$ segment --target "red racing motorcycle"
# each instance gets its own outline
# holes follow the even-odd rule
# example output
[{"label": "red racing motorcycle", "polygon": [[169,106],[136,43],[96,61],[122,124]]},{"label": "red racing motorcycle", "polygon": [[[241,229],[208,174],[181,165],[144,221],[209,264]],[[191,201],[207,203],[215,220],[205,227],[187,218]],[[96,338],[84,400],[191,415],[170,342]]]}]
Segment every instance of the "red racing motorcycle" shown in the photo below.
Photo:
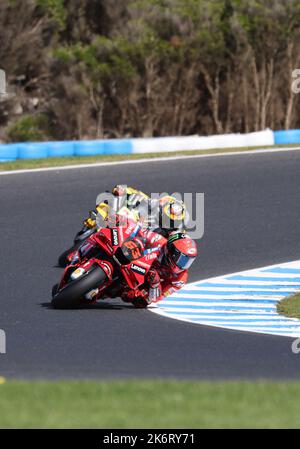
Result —
[{"label": "red racing motorcycle", "polygon": [[[65,270],[59,284],[52,289],[52,306],[58,309],[75,307],[80,305],[89,304],[106,297],[117,297],[125,289],[136,290],[143,285],[156,255],[145,248],[142,239],[135,237],[140,226],[137,222],[127,221],[126,225],[117,225],[113,227],[103,228],[93,236],[93,246],[86,242],[80,247],[72,262]],[[85,254],[85,245],[93,247]]]}]

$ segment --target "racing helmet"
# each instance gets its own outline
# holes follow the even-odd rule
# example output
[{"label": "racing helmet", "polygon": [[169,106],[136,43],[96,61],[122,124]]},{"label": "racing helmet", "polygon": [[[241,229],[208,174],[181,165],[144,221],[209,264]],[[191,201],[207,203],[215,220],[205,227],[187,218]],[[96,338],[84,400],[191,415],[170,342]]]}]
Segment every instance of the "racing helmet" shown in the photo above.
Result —
[{"label": "racing helmet", "polygon": [[120,197],[126,195],[127,191],[127,186],[125,185],[115,185],[113,189],[112,190],[112,194],[117,197]]},{"label": "racing helmet", "polygon": [[174,273],[179,273],[190,268],[198,254],[197,247],[195,241],[191,237],[184,233],[177,233],[172,234],[169,238],[166,247],[166,259],[167,263],[172,269]]},{"label": "racing helmet", "polygon": [[184,202],[179,200],[174,197],[168,195],[163,197],[159,201],[159,228],[170,231],[178,230],[182,230],[187,219],[187,211]]}]

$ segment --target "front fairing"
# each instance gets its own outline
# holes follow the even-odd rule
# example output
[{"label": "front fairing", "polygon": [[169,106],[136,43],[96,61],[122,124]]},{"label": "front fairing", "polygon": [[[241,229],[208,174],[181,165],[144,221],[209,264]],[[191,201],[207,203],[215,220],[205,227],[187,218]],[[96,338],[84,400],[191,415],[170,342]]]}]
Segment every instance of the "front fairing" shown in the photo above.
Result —
[{"label": "front fairing", "polygon": [[[146,254],[143,246],[140,240],[136,239],[136,235],[140,226],[134,222],[131,222],[128,227],[124,227],[120,226],[111,228],[106,228],[101,230],[93,237],[102,248],[106,247],[106,251],[111,255],[118,268],[130,289],[136,289],[145,283],[145,278],[153,262],[153,258]],[[129,257],[127,252],[125,254],[124,247],[131,243],[137,246],[139,252],[135,255],[133,251],[132,257]]]}]

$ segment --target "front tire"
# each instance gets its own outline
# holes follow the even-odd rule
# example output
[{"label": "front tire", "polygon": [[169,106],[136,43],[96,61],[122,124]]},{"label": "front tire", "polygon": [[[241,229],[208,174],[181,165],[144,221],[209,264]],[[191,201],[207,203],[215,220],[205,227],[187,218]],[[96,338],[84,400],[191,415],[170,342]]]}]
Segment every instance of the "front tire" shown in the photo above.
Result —
[{"label": "front tire", "polygon": [[104,271],[96,264],[92,269],[78,278],[68,284],[53,297],[51,304],[56,309],[64,309],[73,308],[85,304],[84,295],[99,286],[108,279]]}]

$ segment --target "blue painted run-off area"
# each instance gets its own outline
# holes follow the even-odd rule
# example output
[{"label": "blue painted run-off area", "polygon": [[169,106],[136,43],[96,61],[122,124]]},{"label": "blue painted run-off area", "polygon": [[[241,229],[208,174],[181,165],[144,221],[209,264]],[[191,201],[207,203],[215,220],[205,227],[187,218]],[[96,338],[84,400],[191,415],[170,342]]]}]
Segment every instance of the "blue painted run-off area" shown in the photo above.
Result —
[{"label": "blue painted run-off area", "polygon": [[[139,142],[137,147],[136,139],[113,139],[97,140],[75,141],[47,142],[32,142],[8,144],[0,144],[0,161],[13,161],[17,159],[29,159],[59,157],[108,155],[119,154],[127,154],[149,152],[149,145],[147,146],[146,141],[153,140],[155,152],[163,151],[167,139],[163,141],[162,148],[158,148],[156,144],[159,138],[152,139],[145,139],[145,149],[143,143],[143,139],[137,139]],[[274,139],[270,139],[277,145],[290,144],[300,144],[300,130],[278,131],[273,132],[269,130],[268,132],[273,134]],[[172,150],[182,150],[182,145],[177,148],[176,143],[177,138],[172,138]],[[260,145],[265,146],[266,142],[259,139],[254,142],[255,146]],[[222,140],[219,135],[217,147],[222,148]],[[228,147],[228,138],[231,139],[231,135],[224,135],[224,139],[227,138],[227,142],[224,146]],[[196,135],[195,139],[203,139]],[[198,148],[196,143],[192,149]],[[205,149],[205,147],[199,145],[199,148]],[[237,146],[233,141],[232,146]],[[250,142],[248,146],[254,145]],[[247,137],[249,135],[239,135]],[[207,140],[207,137],[202,138]],[[183,138],[178,138],[178,141]],[[189,149],[188,147],[183,149]]]}]

